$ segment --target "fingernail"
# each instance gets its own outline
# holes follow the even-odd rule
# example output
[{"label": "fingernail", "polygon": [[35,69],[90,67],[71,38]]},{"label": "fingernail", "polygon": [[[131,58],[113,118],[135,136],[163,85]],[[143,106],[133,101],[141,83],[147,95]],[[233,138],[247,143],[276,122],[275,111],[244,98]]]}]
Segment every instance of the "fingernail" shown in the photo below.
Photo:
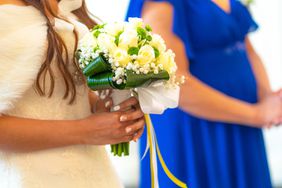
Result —
[{"label": "fingernail", "polygon": [[120,122],[121,120],[122,122],[127,120],[127,117],[125,116],[121,116],[120,118]]},{"label": "fingernail", "polygon": [[108,100],[105,104],[105,107],[108,108],[110,106],[111,102],[109,101]]},{"label": "fingernail", "polygon": [[101,94],[100,97],[100,99],[104,100],[106,97],[104,94]]},{"label": "fingernail", "polygon": [[118,105],[114,107],[113,106],[113,111],[117,111],[120,110],[120,106]]},{"label": "fingernail", "polygon": [[128,127],[126,129],[126,133],[130,133],[132,130],[132,128]]}]

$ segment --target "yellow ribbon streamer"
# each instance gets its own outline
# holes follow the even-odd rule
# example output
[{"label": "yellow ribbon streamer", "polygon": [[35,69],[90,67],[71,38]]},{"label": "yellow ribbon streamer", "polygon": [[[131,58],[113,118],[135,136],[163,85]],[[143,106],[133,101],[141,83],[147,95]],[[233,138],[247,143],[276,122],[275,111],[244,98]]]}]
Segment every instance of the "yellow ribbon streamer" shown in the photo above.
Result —
[{"label": "yellow ribbon streamer", "polygon": [[[156,138],[155,140],[156,148],[158,157],[160,161],[162,167],[165,173],[172,182],[178,186],[182,188],[188,188],[188,186],[183,182],[174,176],[168,168],[163,158],[158,145],[157,140]],[[155,169],[154,168],[152,160],[152,152],[153,147],[152,134],[155,134],[151,132],[150,127],[153,127],[153,125],[150,117],[147,113],[145,116],[145,120],[148,127],[147,130],[148,137],[150,148],[150,159],[151,177],[151,188],[154,188],[154,182],[157,180],[154,180],[154,178],[153,173]]]},{"label": "yellow ribbon streamer", "polygon": [[[151,146],[153,145],[152,136],[150,128],[147,128],[147,132],[150,148],[149,147],[150,151],[150,162],[151,178],[151,187],[154,188],[154,184],[155,182],[153,173],[154,171],[154,167],[152,161],[153,146],[152,148]],[[151,122],[150,117],[149,115],[145,115],[145,119],[147,125],[150,125],[148,124],[147,123]]]}]

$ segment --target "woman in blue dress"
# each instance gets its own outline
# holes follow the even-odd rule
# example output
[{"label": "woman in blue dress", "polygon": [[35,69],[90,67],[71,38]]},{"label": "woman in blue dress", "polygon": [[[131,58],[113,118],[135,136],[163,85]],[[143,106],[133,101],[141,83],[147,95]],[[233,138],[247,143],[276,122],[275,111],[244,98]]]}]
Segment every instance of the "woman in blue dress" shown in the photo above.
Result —
[{"label": "woman in blue dress", "polygon": [[[262,128],[281,123],[282,107],[281,97],[276,93],[272,92],[266,72],[259,57],[256,53],[247,37],[248,33],[258,28],[246,7],[236,0],[153,0],[149,1],[141,0],[131,0],[127,17],[143,17],[144,21],[153,27],[154,32],[161,34],[169,47],[176,53],[176,59],[179,69],[179,74],[187,76],[187,82],[182,87],[181,93],[180,108],[166,111],[162,116],[152,116],[160,147],[165,161],[174,175],[183,181],[188,183],[189,188],[271,188],[271,183],[264,142]],[[150,188],[150,173],[149,156],[142,161],[141,168],[141,188]],[[177,187],[166,176],[163,170],[158,168],[160,188],[172,188]],[[146,139],[143,135],[140,151],[142,155],[146,145]]]}]

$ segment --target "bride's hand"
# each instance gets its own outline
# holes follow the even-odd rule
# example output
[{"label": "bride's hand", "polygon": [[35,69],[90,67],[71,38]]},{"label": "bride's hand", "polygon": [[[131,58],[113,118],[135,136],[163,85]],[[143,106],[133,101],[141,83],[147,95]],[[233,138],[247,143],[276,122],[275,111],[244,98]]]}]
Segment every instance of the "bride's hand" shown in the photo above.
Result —
[{"label": "bride's hand", "polygon": [[111,96],[111,90],[107,89],[108,90],[103,90],[99,91],[99,95],[97,100],[94,104],[92,108],[92,112],[94,113],[109,112],[110,112],[111,109],[113,105],[113,102]]},{"label": "bride's hand", "polygon": [[260,102],[257,104],[255,106],[257,112],[256,119],[258,124],[261,125],[262,128],[269,128],[273,126],[274,125],[278,125],[282,123],[282,90],[279,91],[274,93],[273,93],[268,96]]},{"label": "bride's hand", "polygon": [[[131,112],[135,110],[136,109],[141,109],[140,106],[139,102],[136,97],[132,97],[124,101],[118,105],[113,107],[113,111],[117,111],[130,113]],[[136,142],[142,135],[144,131],[145,127],[143,125],[143,128],[138,131],[135,135],[133,139]]]},{"label": "bride's hand", "polygon": [[[142,134],[144,127],[145,122],[144,119],[144,115],[139,106],[138,106],[133,109],[130,109],[126,111],[120,112],[122,111],[114,112],[102,113],[94,114],[87,118],[79,121],[79,125],[81,129],[80,139],[82,144],[103,145],[120,143],[138,139]],[[130,102],[126,101],[127,105],[123,103],[121,107],[126,107],[128,104],[130,107],[134,100],[130,99]]]}]

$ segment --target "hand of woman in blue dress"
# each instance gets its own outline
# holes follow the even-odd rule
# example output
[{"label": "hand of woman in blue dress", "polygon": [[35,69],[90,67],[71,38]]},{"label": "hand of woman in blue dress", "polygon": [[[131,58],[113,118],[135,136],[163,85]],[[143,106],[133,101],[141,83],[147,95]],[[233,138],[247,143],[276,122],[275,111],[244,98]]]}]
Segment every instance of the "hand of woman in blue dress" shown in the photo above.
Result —
[{"label": "hand of woman in blue dress", "polygon": [[277,125],[282,124],[282,93],[280,90],[279,92],[273,93],[264,98],[263,100],[256,105],[257,115],[257,120],[258,125],[262,125],[262,127],[269,128],[273,126],[273,125]]}]

